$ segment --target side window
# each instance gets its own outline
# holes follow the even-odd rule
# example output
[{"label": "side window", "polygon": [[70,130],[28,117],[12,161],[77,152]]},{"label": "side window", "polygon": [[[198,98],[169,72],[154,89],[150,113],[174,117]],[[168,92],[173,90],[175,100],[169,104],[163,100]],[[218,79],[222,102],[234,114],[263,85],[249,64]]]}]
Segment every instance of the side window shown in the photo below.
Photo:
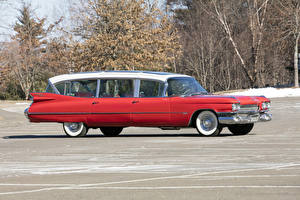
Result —
[{"label": "side window", "polygon": [[140,86],[139,97],[158,97],[162,96],[163,88],[164,88],[164,84],[161,82],[149,80],[141,80],[140,82]]},{"label": "side window", "polygon": [[65,82],[60,82],[62,83],[55,84],[55,86],[59,92],[60,94],[65,95]]},{"label": "side window", "polygon": [[103,79],[101,80],[100,81],[100,92],[99,97],[133,97],[134,89],[133,84],[133,80],[121,79]]},{"label": "side window", "polygon": [[96,96],[97,84],[97,80],[78,80],[76,81],[69,81],[61,83],[56,84],[55,86],[60,93],[61,94],[69,96],[82,97],[94,97]]},{"label": "side window", "polygon": [[46,93],[55,93],[54,90],[50,84],[49,83],[46,89]]}]

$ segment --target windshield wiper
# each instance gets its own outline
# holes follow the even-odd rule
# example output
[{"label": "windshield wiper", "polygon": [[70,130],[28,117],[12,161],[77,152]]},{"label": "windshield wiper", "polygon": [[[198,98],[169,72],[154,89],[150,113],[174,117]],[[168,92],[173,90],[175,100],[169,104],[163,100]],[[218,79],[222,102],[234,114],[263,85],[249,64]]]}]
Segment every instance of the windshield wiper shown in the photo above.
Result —
[{"label": "windshield wiper", "polygon": [[198,93],[194,93],[190,94],[190,96],[203,95],[205,95],[209,93],[207,92],[196,92]]}]

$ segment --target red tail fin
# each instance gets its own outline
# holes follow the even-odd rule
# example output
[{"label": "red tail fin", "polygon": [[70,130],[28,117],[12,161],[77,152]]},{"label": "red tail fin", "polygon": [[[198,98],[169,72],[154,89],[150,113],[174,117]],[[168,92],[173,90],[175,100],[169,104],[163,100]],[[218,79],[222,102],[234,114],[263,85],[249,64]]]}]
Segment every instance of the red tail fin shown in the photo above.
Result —
[{"label": "red tail fin", "polygon": [[50,94],[42,93],[32,93],[30,94],[33,98],[33,102],[39,102],[44,101],[55,100],[55,99],[54,97],[49,95]]}]

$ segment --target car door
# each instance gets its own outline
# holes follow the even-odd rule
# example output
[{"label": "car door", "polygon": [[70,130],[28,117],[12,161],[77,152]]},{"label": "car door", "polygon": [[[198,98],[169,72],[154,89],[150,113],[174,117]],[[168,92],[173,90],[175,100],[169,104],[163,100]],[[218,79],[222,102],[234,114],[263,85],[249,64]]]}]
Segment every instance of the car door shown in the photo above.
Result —
[{"label": "car door", "polygon": [[111,126],[129,126],[131,122],[131,107],[134,100],[133,95],[133,91],[134,86],[133,84],[133,80],[127,79],[101,79],[99,82],[99,97],[94,99],[91,106],[91,113],[89,117],[89,122],[90,126],[94,127]]},{"label": "car door", "polygon": [[97,83],[97,79],[92,79],[88,80],[76,80],[60,82],[54,85],[58,91],[60,95],[55,95],[55,97],[51,97],[56,101],[49,101],[46,108],[50,113],[52,113],[51,117],[48,121],[52,121],[53,120],[61,122],[81,122],[88,123],[88,117],[90,113],[91,105],[96,95]]},{"label": "car door", "polygon": [[151,80],[141,80],[140,83],[139,93],[139,97],[135,98],[132,102],[132,126],[168,126],[170,122],[170,105],[168,97],[162,97],[164,87],[164,83],[162,82]]}]

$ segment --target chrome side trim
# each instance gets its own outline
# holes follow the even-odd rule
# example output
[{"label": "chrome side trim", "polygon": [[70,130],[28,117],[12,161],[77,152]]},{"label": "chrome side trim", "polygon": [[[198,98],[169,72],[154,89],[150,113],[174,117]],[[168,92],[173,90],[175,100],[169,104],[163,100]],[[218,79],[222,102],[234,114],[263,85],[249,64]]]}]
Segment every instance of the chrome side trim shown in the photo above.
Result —
[{"label": "chrome side trim", "polygon": [[186,115],[186,112],[69,112],[71,113],[65,112],[53,112],[49,113],[43,112],[34,112],[28,113],[27,111],[28,115],[93,115],[110,114],[179,114]]}]

